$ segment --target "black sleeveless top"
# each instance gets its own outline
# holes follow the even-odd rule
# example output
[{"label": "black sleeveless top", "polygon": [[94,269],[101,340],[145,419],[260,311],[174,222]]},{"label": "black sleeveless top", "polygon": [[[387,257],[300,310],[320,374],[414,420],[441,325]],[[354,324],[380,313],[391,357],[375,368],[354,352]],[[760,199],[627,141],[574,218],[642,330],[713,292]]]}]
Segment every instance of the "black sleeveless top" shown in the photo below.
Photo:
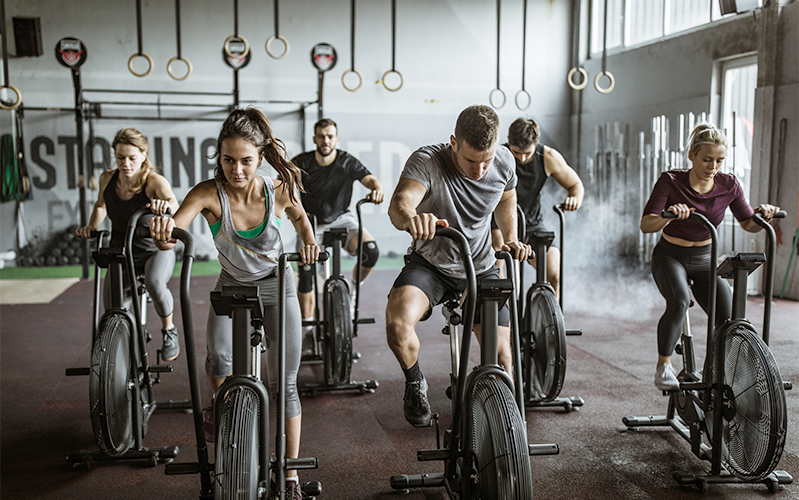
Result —
[{"label": "black sleeveless top", "polygon": [[542,217],[540,208],[541,198],[541,191],[548,177],[547,177],[544,165],[544,145],[540,143],[536,146],[533,157],[527,164],[521,165],[517,158],[516,163],[516,170],[518,181],[516,188],[518,205],[521,207],[526,219],[526,224],[528,228],[535,227],[541,223]]},{"label": "black sleeveless top", "polygon": [[[111,221],[112,228],[111,233],[111,247],[124,247],[126,230],[129,219],[136,210],[146,207],[150,200],[147,196],[145,186],[128,200],[122,200],[117,194],[116,189],[119,173],[118,169],[113,175],[103,193],[108,217]],[[133,242],[133,252],[134,264],[137,268],[141,265],[153,254],[159,250],[150,238],[140,238],[134,235]],[[138,225],[146,227],[151,214],[140,217]]]}]

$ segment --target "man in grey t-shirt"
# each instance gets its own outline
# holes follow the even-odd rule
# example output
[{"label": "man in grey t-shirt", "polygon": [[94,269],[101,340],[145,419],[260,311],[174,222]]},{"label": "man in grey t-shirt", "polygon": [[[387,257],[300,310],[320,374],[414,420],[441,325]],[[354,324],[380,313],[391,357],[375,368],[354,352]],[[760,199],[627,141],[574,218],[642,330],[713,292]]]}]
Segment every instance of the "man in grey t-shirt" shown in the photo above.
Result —
[{"label": "man in grey t-shirt", "polygon": [[[406,376],[404,407],[405,418],[415,426],[430,426],[432,412],[427,397],[427,383],[418,364],[420,342],[414,326],[427,317],[434,306],[440,303],[447,292],[462,292],[466,285],[462,261],[453,242],[446,238],[434,238],[437,226],[456,228],[464,234],[470,246],[478,279],[499,276],[490,240],[491,217],[492,213],[505,239],[503,249],[512,253],[517,260],[524,260],[530,256],[531,248],[517,240],[515,161],[507,148],[499,148],[499,119],[492,109],[486,106],[471,106],[460,113],[451,142],[419,148],[407,161],[390,203],[389,214],[392,223],[397,229],[409,232],[414,240],[404,267],[390,291],[386,312],[386,321],[388,342]],[[499,361],[510,373],[512,366],[508,304],[499,314]],[[474,330],[479,341],[480,325],[475,323]]]}]

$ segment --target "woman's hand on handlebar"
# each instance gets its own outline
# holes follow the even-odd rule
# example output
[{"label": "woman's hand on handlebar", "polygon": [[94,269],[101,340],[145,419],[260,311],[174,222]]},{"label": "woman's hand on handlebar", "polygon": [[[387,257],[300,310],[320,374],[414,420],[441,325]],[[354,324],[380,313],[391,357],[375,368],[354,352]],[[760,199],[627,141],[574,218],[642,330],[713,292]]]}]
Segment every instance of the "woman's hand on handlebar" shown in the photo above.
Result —
[{"label": "woman's hand on handlebar", "polygon": [[90,239],[94,237],[90,234],[98,229],[88,225],[82,227],[81,227],[76,230],[76,235],[84,239]]},{"label": "woman's hand on handlebar", "polygon": [[694,210],[694,208],[688,206],[682,203],[678,203],[670,206],[667,210],[675,214],[676,218],[682,220],[687,219]]},{"label": "woman's hand on handlebar", "polygon": [[768,204],[761,204],[755,211],[760,213],[765,220],[770,220],[780,211],[780,207]]},{"label": "woman's hand on handlebar", "polygon": [[448,227],[448,222],[444,219],[438,219],[434,214],[428,213],[422,213],[412,217],[405,224],[403,228],[405,231],[409,232],[414,240],[432,240],[435,236],[437,226]]},{"label": "woman's hand on handlebar", "polygon": [[152,199],[147,205],[151,210],[153,214],[157,216],[161,216],[167,214],[171,212],[171,207],[168,200],[156,199]]},{"label": "woman's hand on handlebar", "polygon": [[511,253],[511,254],[515,260],[523,261],[529,259],[532,254],[532,250],[530,246],[525,244],[518,241],[509,241],[502,245],[502,250]]},{"label": "woman's hand on handlebar", "polygon": [[177,241],[171,238],[171,236],[175,225],[173,218],[168,218],[161,216],[150,218],[148,225],[149,224],[150,233],[153,240],[169,243],[174,243]]},{"label": "woman's hand on handlebar", "polygon": [[301,258],[300,265],[308,265],[313,264],[317,261],[319,257],[320,249],[318,245],[314,244],[303,245],[300,250],[300,254]]}]

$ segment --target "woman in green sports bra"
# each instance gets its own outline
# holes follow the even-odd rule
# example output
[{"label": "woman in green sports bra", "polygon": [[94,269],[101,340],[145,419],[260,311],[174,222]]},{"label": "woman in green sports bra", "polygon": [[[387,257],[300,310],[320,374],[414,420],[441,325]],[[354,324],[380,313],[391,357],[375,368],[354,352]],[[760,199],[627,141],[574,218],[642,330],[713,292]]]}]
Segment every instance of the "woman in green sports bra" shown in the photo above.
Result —
[{"label": "woman in green sports bra", "polygon": [[[298,186],[302,190],[300,170],[287,160],[284,144],[274,136],[266,117],[258,109],[235,110],[227,117],[217,140],[217,165],[214,178],[200,183],[189,192],[173,218],[155,217],[150,222],[151,234],[159,247],[165,249],[175,245],[170,233],[174,227],[188,228],[198,214],[202,214],[212,229],[222,269],[215,289],[232,285],[255,285],[259,287],[264,308],[264,332],[267,339],[267,363],[270,392],[274,394],[278,365],[274,348],[277,338],[277,262],[283,248],[278,221],[286,214],[305,244],[301,249],[302,265],[313,264],[319,255],[312,228],[295,190]],[[299,457],[301,410],[296,384],[301,352],[301,318],[292,275],[288,276],[286,304],[286,457],[293,458]],[[211,309],[208,317],[206,371],[212,391],[216,391],[232,369],[232,326],[230,317],[216,317]],[[279,173],[278,180],[258,175],[257,169],[263,159]],[[287,471],[287,488],[298,489],[296,471]],[[214,439],[213,423],[206,412],[206,438]]]}]

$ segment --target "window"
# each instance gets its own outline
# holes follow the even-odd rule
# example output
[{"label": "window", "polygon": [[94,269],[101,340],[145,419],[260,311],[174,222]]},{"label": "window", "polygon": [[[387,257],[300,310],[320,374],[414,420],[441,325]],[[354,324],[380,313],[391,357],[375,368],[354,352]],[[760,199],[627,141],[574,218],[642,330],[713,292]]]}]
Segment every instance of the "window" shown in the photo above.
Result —
[{"label": "window", "polygon": [[722,18],[720,11],[719,0],[583,0],[591,6],[590,20],[591,24],[591,32],[590,49],[592,54],[600,54],[603,49],[604,17],[606,3],[608,8],[607,27],[608,31],[607,44],[608,49],[624,46],[630,46],[656,39],[705,24]]}]

